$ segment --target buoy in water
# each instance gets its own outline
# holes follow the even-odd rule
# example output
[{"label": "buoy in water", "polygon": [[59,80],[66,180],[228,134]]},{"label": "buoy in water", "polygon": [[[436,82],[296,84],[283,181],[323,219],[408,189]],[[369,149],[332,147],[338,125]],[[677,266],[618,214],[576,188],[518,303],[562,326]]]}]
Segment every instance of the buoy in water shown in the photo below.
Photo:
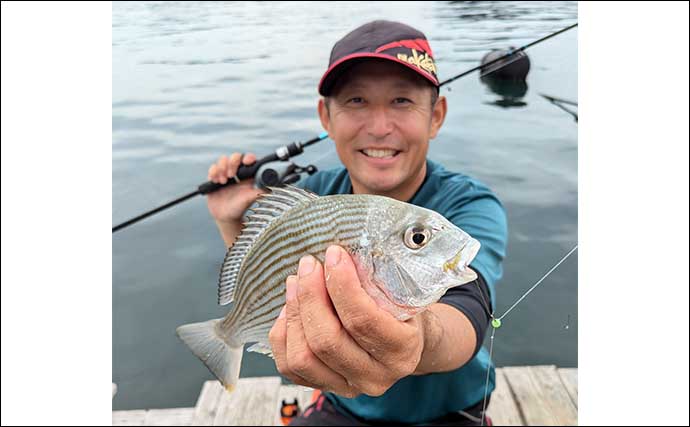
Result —
[{"label": "buoy in water", "polygon": [[496,62],[481,68],[480,77],[484,78],[489,77],[502,80],[522,80],[524,81],[530,69],[530,61],[528,56],[522,51],[516,51],[514,47],[506,49],[495,49],[486,54],[481,61],[481,65],[488,64],[505,55],[512,54]]}]

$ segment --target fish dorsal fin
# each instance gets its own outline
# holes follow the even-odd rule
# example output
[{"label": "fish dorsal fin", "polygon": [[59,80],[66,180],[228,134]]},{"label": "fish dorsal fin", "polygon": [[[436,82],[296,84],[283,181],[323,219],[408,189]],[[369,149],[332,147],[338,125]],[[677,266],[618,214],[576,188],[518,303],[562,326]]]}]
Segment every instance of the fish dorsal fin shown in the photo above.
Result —
[{"label": "fish dorsal fin", "polygon": [[218,301],[219,305],[225,305],[233,301],[238,276],[245,257],[256,241],[268,227],[273,222],[296,205],[318,198],[318,195],[288,184],[285,188],[269,187],[270,193],[259,196],[254,205],[248,209],[252,212],[248,215],[243,229],[231,248],[227,252],[221,269],[218,288]]}]

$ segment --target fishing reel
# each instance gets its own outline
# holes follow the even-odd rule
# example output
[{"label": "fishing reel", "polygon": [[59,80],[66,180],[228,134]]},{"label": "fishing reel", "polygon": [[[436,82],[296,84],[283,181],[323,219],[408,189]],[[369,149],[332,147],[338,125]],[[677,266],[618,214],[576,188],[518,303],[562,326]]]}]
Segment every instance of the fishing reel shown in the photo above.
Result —
[{"label": "fishing reel", "polygon": [[255,176],[255,182],[254,187],[264,189],[267,187],[280,187],[289,184],[293,184],[301,179],[301,174],[304,173],[311,175],[318,171],[314,165],[309,165],[305,167],[298,166],[292,162],[284,161],[279,162],[270,162],[263,165],[259,168]]}]

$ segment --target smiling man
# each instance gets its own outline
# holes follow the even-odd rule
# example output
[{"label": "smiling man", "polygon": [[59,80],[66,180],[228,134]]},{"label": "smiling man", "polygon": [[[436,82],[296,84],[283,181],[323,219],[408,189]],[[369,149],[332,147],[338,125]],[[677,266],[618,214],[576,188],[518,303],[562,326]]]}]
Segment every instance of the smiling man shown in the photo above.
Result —
[{"label": "smiling man", "polygon": [[[438,92],[439,85],[432,51],[424,34],[402,23],[375,20],[354,30],[333,46],[328,69],[320,81],[318,111],[321,122],[334,142],[343,167],[310,176],[299,185],[319,194],[372,194],[383,195],[437,211],[480,242],[482,247],[470,266],[477,274],[477,280],[450,290],[425,311],[405,321],[399,321],[377,306],[361,287],[351,256],[337,245],[329,248],[323,265],[310,255],[300,259],[298,275],[287,278],[286,305],[269,334],[277,369],[293,382],[323,390],[323,394],[290,425],[365,425],[384,422],[436,425],[478,425],[481,419],[487,371],[490,375],[489,392],[494,388],[494,373],[486,351],[481,346],[495,297],[494,286],[501,276],[507,236],[506,216],[500,202],[485,185],[465,175],[448,171],[426,158],[430,141],[436,137],[446,117],[447,101]],[[230,246],[241,229],[241,216],[258,195],[248,182],[209,195],[208,206],[226,243]],[[241,161],[250,165],[256,157],[237,153],[220,159],[209,171],[209,179],[222,183],[234,176]]]},{"label": "smiling man", "polygon": [[426,156],[429,140],[435,137],[446,115],[446,98],[438,99],[436,88],[422,80],[415,72],[402,67],[398,63],[377,58],[352,60],[353,64],[340,65],[347,68],[337,77],[327,74],[326,79],[338,79],[331,89],[326,89],[329,80],[321,84],[321,94],[329,94],[319,102],[319,115],[323,126],[335,142],[338,155],[348,171],[354,192],[383,195],[406,201],[412,198],[423,182],[426,175]]}]

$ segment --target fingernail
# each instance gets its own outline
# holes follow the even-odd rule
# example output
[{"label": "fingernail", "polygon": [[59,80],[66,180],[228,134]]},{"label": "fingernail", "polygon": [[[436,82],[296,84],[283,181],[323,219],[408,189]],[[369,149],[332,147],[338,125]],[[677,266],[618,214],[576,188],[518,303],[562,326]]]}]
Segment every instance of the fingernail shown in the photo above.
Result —
[{"label": "fingernail", "polygon": [[293,279],[295,278],[291,276],[286,279],[286,299],[289,301],[295,300],[296,292],[297,281]]},{"label": "fingernail", "polygon": [[325,260],[327,267],[334,267],[340,262],[341,256],[341,251],[340,247],[336,246],[330,246],[327,250]]},{"label": "fingernail", "polygon": [[286,305],[284,305],[278,317],[278,319],[280,319],[285,318],[286,314]]},{"label": "fingernail", "polygon": [[301,258],[299,263],[298,272],[299,277],[303,277],[310,274],[314,270],[315,260],[310,254],[306,256]]}]

